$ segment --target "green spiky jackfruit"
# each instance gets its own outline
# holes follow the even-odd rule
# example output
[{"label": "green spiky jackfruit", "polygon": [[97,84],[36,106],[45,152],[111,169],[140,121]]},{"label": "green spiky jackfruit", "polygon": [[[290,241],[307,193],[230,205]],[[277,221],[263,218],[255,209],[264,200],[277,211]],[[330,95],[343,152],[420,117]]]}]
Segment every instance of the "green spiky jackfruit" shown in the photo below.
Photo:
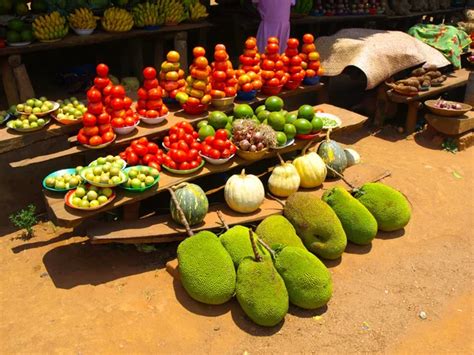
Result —
[{"label": "green spiky jackfruit", "polygon": [[363,245],[369,244],[375,238],[378,229],[376,220],[365,206],[352,196],[348,191],[341,187],[336,187],[325,192],[322,198],[334,211],[340,220],[348,240],[356,244]]},{"label": "green spiky jackfruit", "polygon": [[[220,241],[231,257],[233,261],[236,269],[243,258],[247,257],[252,257],[254,254],[251,245],[249,241],[249,228],[242,226],[238,225],[231,228],[219,237]],[[258,244],[258,250],[261,255],[267,255],[269,254],[267,250]],[[257,234],[254,233],[253,236],[256,243],[257,243]]]},{"label": "green spiky jackfruit", "polygon": [[298,192],[291,195],[287,200],[284,209],[284,216],[291,222],[295,229],[297,234],[300,236],[308,250],[321,257],[327,259],[336,259],[340,257],[345,249],[347,242],[346,236],[340,221],[335,213],[329,205],[311,193],[306,193]]},{"label": "green spiky jackfruit", "polygon": [[178,245],[177,254],[181,281],[188,294],[194,299],[203,303],[216,305],[227,302],[233,295],[235,291],[236,277],[235,269],[231,258],[215,234],[207,231],[202,231],[193,236],[186,239]]},{"label": "green spiky jackfruit", "polygon": [[296,232],[292,224],[284,217],[280,215],[273,215],[264,219],[258,226],[256,230],[257,235],[266,243],[271,247],[278,245],[285,246],[292,246],[301,248],[306,249],[302,241]]},{"label": "green spiky jackfruit", "polygon": [[377,221],[379,230],[388,232],[398,230],[404,228],[408,223],[411,217],[411,208],[405,196],[390,186],[380,183],[366,183],[355,193],[355,197],[367,208]]},{"label": "green spiky jackfruit", "polygon": [[315,309],[324,306],[328,302],[332,295],[332,281],[330,272],[322,262],[314,255],[307,251],[300,248],[290,247],[286,247],[278,253],[275,258],[275,266],[278,272],[282,277],[285,283],[289,295],[289,299],[291,303],[299,307],[307,309]]},{"label": "green spiky jackfruit", "polygon": [[269,256],[265,256],[262,261],[256,261],[251,258],[246,258],[242,260],[238,268],[237,274],[236,295],[238,301],[243,310],[252,321],[261,326],[275,326],[283,320],[288,310],[289,304],[288,293],[283,280],[276,270]]}]

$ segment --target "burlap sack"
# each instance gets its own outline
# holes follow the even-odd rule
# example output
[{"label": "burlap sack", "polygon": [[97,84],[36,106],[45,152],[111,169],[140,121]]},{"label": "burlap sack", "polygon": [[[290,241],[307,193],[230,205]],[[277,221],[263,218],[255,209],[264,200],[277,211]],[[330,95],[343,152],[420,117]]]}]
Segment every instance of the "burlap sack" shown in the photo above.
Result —
[{"label": "burlap sack", "polygon": [[339,75],[347,66],[355,66],[364,72],[367,77],[367,89],[372,89],[393,75],[403,70],[426,62],[435,65],[440,68],[451,64],[440,52],[405,33],[397,31],[388,31],[354,28],[356,29],[344,29],[331,36],[321,37],[316,40],[316,45],[321,57],[321,64],[327,76]]}]

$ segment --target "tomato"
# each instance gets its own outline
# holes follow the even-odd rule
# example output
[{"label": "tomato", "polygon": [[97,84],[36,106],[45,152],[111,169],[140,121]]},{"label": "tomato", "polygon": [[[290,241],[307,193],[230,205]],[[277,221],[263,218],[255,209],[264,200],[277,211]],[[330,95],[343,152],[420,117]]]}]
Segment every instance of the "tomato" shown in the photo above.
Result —
[{"label": "tomato", "polygon": [[236,153],[236,149],[237,149],[235,145],[233,144],[232,143],[229,149],[231,153],[231,155],[235,154]]},{"label": "tomato", "polygon": [[196,162],[199,164],[201,164],[202,160],[202,158],[203,157],[199,156],[196,158]]},{"label": "tomato", "polygon": [[226,87],[225,90],[224,90],[227,97],[232,97],[236,95],[236,89],[233,87]]},{"label": "tomato", "polygon": [[170,143],[170,138],[169,136],[165,136],[163,140],[163,144],[167,147],[170,147],[171,141]]},{"label": "tomato", "polygon": [[196,139],[199,137],[199,133],[195,131],[193,131],[192,134],[193,138]]},{"label": "tomato", "polygon": [[284,65],[283,61],[281,60],[277,60],[275,63],[275,69],[276,71],[281,70],[283,69]]},{"label": "tomato", "polygon": [[128,97],[125,97],[123,100],[124,108],[128,110],[129,108],[130,110],[130,108],[133,103],[132,99]]},{"label": "tomato", "polygon": [[173,142],[175,143],[172,143],[170,147],[172,149],[176,149],[174,150],[178,149],[178,142]]},{"label": "tomato", "polygon": [[101,90],[102,90],[110,84],[110,80],[107,78],[97,77],[95,78],[94,79],[94,85],[96,89]]},{"label": "tomato", "polygon": [[155,118],[159,117],[159,113],[155,110],[147,110],[146,113],[146,117],[149,118]]},{"label": "tomato", "polygon": [[144,164],[147,165],[152,161],[156,161],[156,156],[152,154],[146,154],[143,158],[143,160],[142,158]]},{"label": "tomato", "polygon": [[152,100],[148,100],[146,106],[147,109],[150,110],[160,110],[163,104],[163,102],[161,98],[160,99]]},{"label": "tomato", "polygon": [[124,98],[126,93],[125,92],[125,88],[121,85],[114,85],[111,90],[111,93],[112,97],[116,98],[120,98],[122,99]]},{"label": "tomato", "polygon": [[289,38],[287,42],[287,47],[290,48],[298,48],[299,44],[299,43],[298,39],[294,38]]},{"label": "tomato", "polygon": [[199,155],[199,151],[196,149],[190,149],[188,152],[188,161],[195,161],[196,159]]},{"label": "tomato", "polygon": [[98,124],[105,124],[110,123],[110,115],[106,113],[103,113],[99,115],[97,119]]},{"label": "tomato", "polygon": [[211,149],[209,152],[209,157],[215,159],[219,159],[221,155],[220,151],[216,149]]},{"label": "tomato", "polygon": [[152,67],[147,67],[143,70],[143,74],[144,78],[149,80],[151,79],[155,79],[157,74],[156,69]]},{"label": "tomato", "polygon": [[133,148],[136,154],[140,157],[142,157],[148,153],[147,146],[143,145],[144,144],[137,143],[137,144],[133,146]]},{"label": "tomato", "polygon": [[215,134],[215,138],[217,141],[217,139],[221,140],[226,141],[228,137],[228,133],[226,129],[218,129]]},{"label": "tomato", "polygon": [[208,62],[207,58],[203,56],[202,56],[194,59],[194,63],[196,67],[196,68],[201,69],[206,69],[209,63]]},{"label": "tomato", "polygon": [[109,69],[107,65],[102,63],[101,63],[96,66],[96,71],[97,75],[103,78],[107,77],[108,73],[109,73]]},{"label": "tomato", "polygon": [[111,107],[115,110],[119,110],[123,109],[124,105],[123,99],[115,97],[117,98],[113,98],[110,103],[110,107]]},{"label": "tomato", "polygon": [[143,85],[146,90],[151,90],[149,89],[157,88],[159,84],[157,79],[147,79],[145,80]]},{"label": "tomato", "polygon": [[138,139],[136,144],[148,145],[149,141],[147,137],[142,137]]},{"label": "tomato", "polygon": [[193,56],[196,58],[201,56],[205,56],[206,52],[204,48],[198,46],[193,49]]},{"label": "tomato", "polygon": [[167,166],[172,169],[175,169],[175,171],[178,167],[176,163],[177,162],[175,162],[171,160],[169,163],[170,164],[164,164]]},{"label": "tomato", "polygon": [[225,140],[219,139],[216,137],[212,144],[212,147],[220,151],[222,151],[226,146]]},{"label": "tomato", "polygon": [[147,94],[149,100],[157,100],[162,98],[163,93],[161,87],[157,86],[159,87],[154,88],[149,90]]},{"label": "tomato", "polygon": [[170,152],[172,159],[177,163],[187,162],[187,156],[186,152],[178,149],[171,149]]},{"label": "tomato", "polygon": [[214,59],[217,61],[226,61],[228,59],[228,55],[226,51],[224,50],[216,50],[214,54]]},{"label": "tomato", "polygon": [[189,163],[190,167],[190,169],[194,169],[198,167],[200,163],[199,163],[195,160],[193,161],[192,161]]},{"label": "tomato", "polygon": [[[169,139],[170,137],[170,142],[173,143],[178,141],[178,137],[177,133],[173,133],[174,134],[170,134]],[[177,130],[175,131],[177,132]]]},{"label": "tomato", "polygon": [[182,162],[179,166],[179,168],[177,169],[182,170],[187,170],[191,169],[190,163],[186,162]]},{"label": "tomato", "polygon": [[89,102],[93,102],[93,103],[97,102],[101,102],[102,96],[101,92],[95,88],[93,87],[87,91],[87,98]]},{"label": "tomato", "polygon": [[273,78],[267,82],[267,86],[272,87],[276,87],[280,85],[280,80],[276,78]]},{"label": "tomato", "polygon": [[269,80],[271,79],[275,76],[275,72],[274,71],[262,70],[261,73],[262,78],[265,80]]},{"label": "tomato", "polygon": [[245,92],[249,92],[253,90],[254,90],[254,85],[251,83],[246,83],[248,84],[244,84],[241,88],[241,90]]},{"label": "tomato", "polygon": [[77,138],[78,142],[82,144],[88,144],[88,137],[82,133],[78,133]]},{"label": "tomato", "polygon": [[305,34],[303,37],[303,42],[306,44],[310,44],[314,42],[314,36],[311,34]]},{"label": "tomato", "polygon": [[273,70],[275,66],[275,62],[274,62],[270,60],[264,60],[261,65],[261,68],[265,70]]},{"label": "tomato", "polygon": [[184,143],[185,141],[188,146],[190,146],[194,141],[194,136],[193,138],[192,134],[187,133],[184,138]]},{"label": "tomato", "polygon": [[124,127],[125,123],[125,122],[122,118],[116,117],[118,118],[115,118],[111,121],[111,125],[116,128],[119,128]]},{"label": "tomato", "polygon": [[222,150],[221,155],[222,158],[229,158],[231,156],[231,152],[230,150],[226,148],[227,149]]},{"label": "tomato", "polygon": [[178,143],[178,149],[184,151],[184,152],[188,152],[189,151],[189,147],[187,143],[183,140],[180,140]]},{"label": "tomato", "polygon": [[134,126],[136,121],[135,120],[133,117],[129,116],[127,116],[124,121],[125,126]]},{"label": "tomato", "polygon": [[161,171],[161,167],[159,162],[154,161],[150,161],[148,164],[149,167],[157,169],[159,171]]},{"label": "tomato", "polygon": [[139,88],[138,92],[137,92],[139,99],[146,100],[148,97],[147,90],[146,90],[143,88]]},{"label": "tomato", "polygon": [[127,152],[126,160],[128,165],[137,165],[139,160],[138,155],[134,152]]},{"label": "tomato", "polygon": [[225,97],[225,93],[224,91],[226,87],[225,83],[223,82],[214,82],[212,86],[213,86],[213,90],[211,90],[211,96],[215,98],[221,98]]},{"label": "tomato", "polygon": [[226,84],[228,87],[235,86],[238,82],[238,80],[234,77],[232,77],[226,80]]},{"label": "tomato", "polygon": [[253,37],[249,37],[245,42],[245,48],[251,49],[256,47],[257,43],[256,39]]},{"label": "tomato", "polygon": [[107,132],[109,132],[113,129],[112,128],[111,124],[107,123],[108,124],[104,124],[97,127],[99,127],[99,132],[101,135]]},{"label": "tomato", "polygon": [[267,43],[279,44],[279,39],[277,37],[273,36],[271,38],[270,36],[267,40]]},{"label": "tomato", "polygon": [[186,131],[182,128],[178,128],[178,130],[177,134],[178,140],[180,140],[184,139],[185,134],[186,136]]},{"label": "tomato", "polygon": [[204,141],[205,143],[211,145],[211,147],[213,143],[215,139],[215,137],[214,136],[210,136],[206,137]]},{"label": "tomato", "polygon": [[98,103],[89,103],[87,107],[88,112],[95,115],[99,115],[103,112],[103,108],[104,108],[101,102],[96,102]]},{"label": "tomato", "polygon": [[[194,128],[193,127],[189,122],[183,121],[178,124],[178,127],[183,129],[185,133],[187,133],[189,134],[194,132]],[[179,128],[178,131],[176,132],[179,132]]]},{"label": "tomato", "polygon": [[84,126],[87,127],[95,126],[97,121],[97,120],[96,116],[88,112],[84,113],[82,121]]},{"label": "tomato", "polygon": [[227,76],[225,71],[219,71],[217,70],[212,73],[212,78],[216,81],[221,82],[226,80]]},{"label": "tomato", "polygon": [[114,139],[115,135],[113,132],[109,131],[102,134],[102,139],[104,143],[110,142]]},{"label": "tomato", "polygon": [[93,146],[97,146],[103,144],[103,140],[101,136],[97,135],[93,135],[89,140],[89,145]]},{"label": "tomato", "polygon": [[302,58],[298,56],[292,56],[290,60],[290,64],[293,66],[301,66],[302,60]]},{"label": "tomato", "polygon": [[110,82],[102,91],[102,95],[105,97],[109,96],[110,94],[111,96],[111,91],[113,87],[113,86]]},{"label": "tomato", "polygon": [[120,152],[119,155],[121,159],[126,160],[126,152],[124,151],[122,152]]},{"label": "tomato", "polygon": [[146,145],[148,153],[151,154],[157,154],[159,150],[159,149],[157,144],[152,142],[148,142]]},{"label": "tomato", "polygon": [[269,43],[266,48],[266,52],[269,54],[275,54],[279,53],[279,45],[274,43]]},{"label": "tomato", "polygon": [[209,156],[209,154],[212,149],[212,147],[211,146],[207,144],[203,144],[202,147],[202,151],[201,149],[202,154],[206,155],[204,156]]},{"label": "tomato", "polygon": [[202,147],[202,144],[196,141],[192,141],[194,142],[189,146],[193,149],[197,149],[196,150],[200,151]]}]

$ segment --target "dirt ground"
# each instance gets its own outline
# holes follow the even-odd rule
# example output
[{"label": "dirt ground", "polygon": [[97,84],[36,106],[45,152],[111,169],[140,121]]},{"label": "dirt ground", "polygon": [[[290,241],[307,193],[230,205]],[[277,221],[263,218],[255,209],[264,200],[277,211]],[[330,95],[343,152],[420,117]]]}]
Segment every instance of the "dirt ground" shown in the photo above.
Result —
[{"label": "dirt ground", "polygon": [[[406,138],[388,129],[379,135],[371,136],[364,130],[344,141],[361,152],[363,160],[390,169],[394,175],[385,181],[401,190],[409,197],[413,207],[413,217],[406,229],[400,233],[382,234],[367,248],[350,245],[340,261],[329,263],[334,283],[334,294],[327,307],[318,311],[304,311],[292,306],[283,324],[271,329],[259,328],[246,318],[235,300],[221,306],[201,305],[189,298],[175,278],[166,269],[166,262],[174,259],[176,244],[160,246],[158,251],[147,253],[138,251],[134,246],[89,245],[87,239],[45,223],[37,227],[37,237],[25,242],[12,234],[0,238],[0,353],[72,353],[81,354],[104,353],[110,354],[123,353],[293,353],[312,352],[323,353],[372,352],[399,353],[474,353],[473,282],[474,149],[454,154],[431,148],[422,137]],[[420,312],[426,313],[426,319],[420,318]]]}]

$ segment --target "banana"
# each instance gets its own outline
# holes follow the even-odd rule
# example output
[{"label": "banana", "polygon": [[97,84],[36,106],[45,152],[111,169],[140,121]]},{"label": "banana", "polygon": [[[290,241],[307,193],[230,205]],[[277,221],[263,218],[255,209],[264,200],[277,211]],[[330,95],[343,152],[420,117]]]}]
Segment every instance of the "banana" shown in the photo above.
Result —
[{"label": "banana", "polygon": [[172,24],[180,23],[185,17],[185,9],[181,1],[177,0],[169,0],[165,6],[165,22],[168,23],[174,23]]},{"label": "banana", "polygon": [[190,5],[189,8],[189,15],[191,19],[192,20],[196,20],[207,17],[208,13],[206,7],[203,5],[198,1],[194,2],[196,3]]},{"label": "banana", "polygon": [[134,18],[132,14],[125,9],[112,7],[105,10],[104,15],[101,21],[102,26],[106,31],[113,32],[125,32],[131,30],[134,24]]},{"label": "banana", "polygon": [[97,20],[98,18],[94,16],[93,12],[89,9],[83,8],[79,8],[69,15],[68,19],[71,26],[76,29],[95,29],[97,25]]},{"label": "banana", "polygon": [[53,40],[63,38],[69,32],[69,27],[66,22],[65,18],[59,14],[60,13],[56,11],[49,14],[36,17],[32,25],[33,33],[37,39],[45,41],[49,40]]},{"label": "banana", "polygon": [[136,28],[137,27],[154,26],[162,24],[164,22],[164,18],[163,13],[160,13],[160,4],[156,3],[156,4],[145,2],[147,3],[141,3],[135,6],[132,10],[132,12]]}]

